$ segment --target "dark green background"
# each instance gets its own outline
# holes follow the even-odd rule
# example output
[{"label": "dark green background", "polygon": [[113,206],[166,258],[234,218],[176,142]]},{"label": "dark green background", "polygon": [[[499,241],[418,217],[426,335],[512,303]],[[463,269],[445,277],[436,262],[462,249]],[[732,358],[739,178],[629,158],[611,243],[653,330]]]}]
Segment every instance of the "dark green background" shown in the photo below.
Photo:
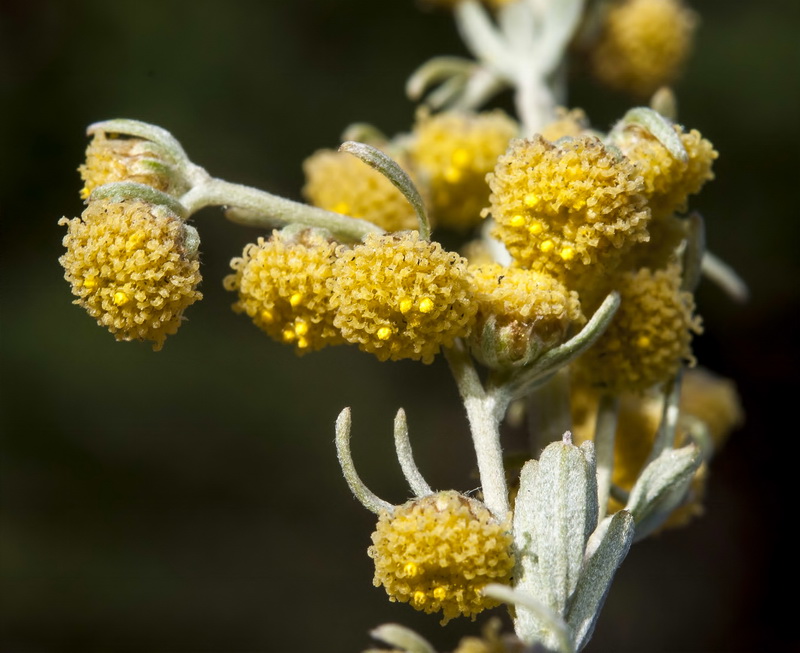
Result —
[{"label": "dark green background", "polygon": [[[0,1],[0,222],[2,399],[0,403],[0,648],[5,651],[359,651],[369,645],[368,629],[389,620],[410,624],[445,650],[478,626],[461,620],[442,630],[435,619],[387,601],[382,589],[372,588],[367,546],[374,519],[352,499],[336,467],[332,422],[343,405],[354,408],[354,455],[365,482],[394,503],[408,498],[391,448],[391,422],[397,407],[406,407],[420,465],[435,488],[474,488],[466,422],[445,364],[385,363],[343,346],[299,359],[228,309],[233,298],[220,287],[230,259],[259,233],[226,223],[218,210],[204,209],[194,221],[202,237],[205,300],[189,309],[188,321],[158,354],[142,343],[117,343],[72,302],[57,259],[62,250],[58,218],[81,213],[79,174],[89,122],[120,116],[154,122],[172,131],[195,160],[217,176],[299,198],[302,160],[319,147],[334,147],[348,122],[369,120],[391,134],[409,128],[414,109],[402,92],[406,75],[431,55],[463,52],[447,15],[419,13],[410,0],[344,0],[145,2]],[[710,138],[720,151],[715,180],[695,202],[708,221],[710,248],[741,270],[754,294],[747,306],[734,305],[715,287],[704,283],[698,297],[707,332],[696,342],[700,361],[738,381],[748,420],[713,464],[705,517],[687,528],[635,546],[617,578],[589,651],[780,651],[795,645],[792,602],[777,597],[796,583],[796,553],[781,524],[797,516],[794,461],[798,302],[797,211],[800,94],[797,2],[695,2],[704,19],[693,60],[678,91],[682,121]],[[586,108],[596,127],[606,128],[629,107],[629,100],[598,88],[575,66],[572,103]]]}]

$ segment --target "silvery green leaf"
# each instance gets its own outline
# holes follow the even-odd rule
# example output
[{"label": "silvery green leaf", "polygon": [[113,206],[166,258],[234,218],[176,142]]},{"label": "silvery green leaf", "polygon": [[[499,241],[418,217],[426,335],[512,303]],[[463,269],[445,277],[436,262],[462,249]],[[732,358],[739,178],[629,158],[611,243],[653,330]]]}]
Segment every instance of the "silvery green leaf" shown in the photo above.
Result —
[{"label": "silvery green leaf", "polygon": [[598,528],[587,551],[587,558],[567,616],[567,623],[571,631],[576,651],[580,651],[589,640],[617,569],[627,554],[634,537],[634,520],[628,512],[623,510],[606,519]]},{"label": "silvery green leaf", "polygon": [[706,250],[703,257],[701,266],[703,275],[719,286],[724,291],[734,300],[743,304],[749,298],[749,290],[747,284],[737,272],[728,264],[711,252]]},{"label": "silvery green leaf", "polygon": [[517,544],[521,576],[516,587],[531,592],[558,614],[564,614],[570,598],[576,587],[583,561],[586,542],[596,526],[597,512],[596,474],[593,447],[590,442],[578,447],[566,442],[554,442],[543,451],[537,463],[527,462],[521,475],[521,487],[516,499],[514,533]]},{"label": "silvery green leaf", "polygon": [[[476,67],[476,63],[466,58],[441,56],[430,59],[414,71],[406,83],[406,95],[413,100],[418,100],[431,86],[441,83],[453,78],[464,78],[470,71]],[[348,140],[361,140],[359,139],[344,139]]]},{"label": "silvery green leaf", "polygon": [[93,135],[97,133],[118,134],[135,137],[154,142],[163,148],[163,152],[168,154],[176,163],[188,164],[189,160],[178,140],[167,130],[155,125],[132,119],[114,119],[91,124],[87,129],[87,135]]},{"label": "silvery green leaf", "polygon": [[680,449],[667,449],[646,467],[632,489],[626,509],[632,514],[637,526],[636,540],[640,540],[661,525],[671,512],[683,499],[694,472],[703,461],[700,448],[692,444]]},{"label": "silvery green leaf", "polygon": [[345,141],[338,150],[354,155],[365,163],[379,172],[385,177],[400,191],[416,212],[419,224],[419,232],[421,237],[426,240],[430,238],[430,225],[420,193],[409,176],[393,159],[373,146],[353,141]]},{"label": "silvery green leaf", "polygon": [[436,653],[432,645],[415,632],[408,628],[398,624],[388,623],[377,627],[370,632],[371,636],[376,639],[408,653]]},{"label": "silvery green leaf", "polygon": [[184,205],[174,197],[145,184],[133,182],[111,182],[97,187],[92,192],[88,199],[90,201],[107,200],[113,202],[128,200],[138,200],[167,208],[177,216],[186,219],[187,211]]},{"label": "silvery green leaf", "polygon": [[612,129],[608,137],[613,142],[615,136],[623,131],[628,125],[637,125],[643,127],[669,151],[674,158],[685,163],[688,162],[688,154],[682,141],[676,132],[672,122],[656,111],[647,107],[636,107],[629,110],[623,117]]}]

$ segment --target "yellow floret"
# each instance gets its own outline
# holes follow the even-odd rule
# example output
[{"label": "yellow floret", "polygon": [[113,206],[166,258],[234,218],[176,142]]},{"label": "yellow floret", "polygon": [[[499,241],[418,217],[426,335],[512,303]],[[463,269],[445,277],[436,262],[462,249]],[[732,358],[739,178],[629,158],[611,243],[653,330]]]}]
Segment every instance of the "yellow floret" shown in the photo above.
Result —
[{"label": "yellow floret", "polygon": [[86,161],[78,169],[85,184],[80,193],[82,199],[87,199],[95,188],[104,184],[123,181],[141,183],[169,194],[178,194],[189,188],[170,169],[170,164],[155,144],[145,140],[136,138],[109,138],[104,132],[97,132],[88,146],[86,152]]},{"label": "yellow floret", "polygon": [[333,273],[334,245],[316,232],[308,230],[290,237],[276,230],[268,240],[259,237],[257,244],[246,245],[242,257],[230,261],[235,273],[225,278],[224,285],[227,290],[238,292],[238,300],[233,306],[234,311],[246,313],[256,325],[276,341],[294,345],[296,353],[301,354],[344,342],[338,330],[333,324],[334,312],[330,304],[331,296],[327,283]]},{"label": "yellow floret", "polygon": [[417,224],[416,213],[411,205],[397,188],[383,175],[351,154],[329,150],[320,150],[307,159],[303,165],[306,181],[303,192],[308,201],[318,207],[369,221],[388,231],[396,231],[414,228]]},{"label": "yellow floret", "polygon": [[590,384],[611,393],[626,391],[640,392],[673,378],[683,361],[694,363],[690,345],[693,333],[701,333],[700,319],[693,315],[694,299],[691,293],[681,290],[680,266],[673,264],[662,270],[652,271],[646,268],[621,275],[615,286],[621,297],[620,307],[607,330],[597,341],[576,363],[576,373]]},{"label": "yellow floret", "polygon": [[80,218],[62,218],[58,223],[69,227],[63,243],[67,251],[59,260],[72,287],[72,291],[78,298],[74,303],[82,305],[93,318],[112,332],[117,340],[153,340],[155,350],[160,350],[167,336],[175,333],[182,322],[183,310],[203,296],[196,289],[201,280],[197,250],[196,232],[164,207],[137,200],[115,201],[99,200],[90,202]]},{"label": "yellow floret", "polygon": [[688,155],[687,162],[674,158],[666,148],[647,131],[635,126],[628,127],[615,139],[615,143],[620,149],[634,164],[644,180],[644,192],[654,217],[666,217],[677,211],[686,211],[688,196],[699,192],[706,181],[712,180],[714,176],[712,169],[713,162],[718,156],[711,143],[695,130],[686,133],[681,126],[675,124],[674,129],[680,138]]},{"label": "yellow floret", "polygon": [[442,346],[451,346],[455,338],[467,336],[474,321],[476,309],[472,296],[465,260],[456,254],[445,250],[437,243],[420,239],[417,231],[391,235],[368,235],[364,243],[351,249],[340,246],[333,276],[329,283],[333,296],[332,300],[337,312],[334,322],[346,340],[375,355],[381,360],[412,359],[430,363]]},{"label": "yellow floret", "polygon": [[559,281],[545,273],[517,268],[507,268],[495,263],[471,267],[475,296],[479,306],[476,326],[470,338],[470,345],[477,358],[490,366],[530,362],[547,350],[563,342],[572,328],[585,322],[577,293],[569,290]]},{"label": "yellow floret", "polygon": [[625,91],[642,98],[646,98],[662,86],[671,84],[676,80],[691,49],[693,33],[697,23],[696,15],[679,0],[621,0],[611,6],[605,17],[600,38],[591,54],[593,69],[598,78],[610,87]]},{"label": "yellow floret", "polygon": [[630,246],[648,239],[647,225],[651,217],[642,194],[643,184],[633,165],[604,146],[598,139],[588,136],[551,143],[539,136],[513,141],[509,149],[498,161],[495,170],[488,178],[491,189],[491,213],[496,222],[494,234],[502,242],[519,265],[563,276],[565,271],[593,265],[596,271],[614,267]]},{"label": "yellow floret", "polygon": [[383,586],[392,601],[408,602],[415,608],[428,613],[443,612],[442,624],[460,615],[474,617],[483,610],[499,604],[483,595],[481,591],[488,583],[508,583],[514,565],[510,524],[498,522],[482,503],[453,491],[445,491],[408,502],[380,516],[368,553],[375,563],[374,586]]},{"label": "yellow floret", "polygon": [[494,167],[497,159],[506,149],[510,140],[518,133],[518,124],[500,110],[478,114],[455,112],[445,112],[433,116],[421,114],[413,133],[410,150],[413,161],[429,185],[431,198],[431,215],[436,224],[459,230],[469,229],[481,221],[481,210],[488,205],[489,190],[485,177]]}]

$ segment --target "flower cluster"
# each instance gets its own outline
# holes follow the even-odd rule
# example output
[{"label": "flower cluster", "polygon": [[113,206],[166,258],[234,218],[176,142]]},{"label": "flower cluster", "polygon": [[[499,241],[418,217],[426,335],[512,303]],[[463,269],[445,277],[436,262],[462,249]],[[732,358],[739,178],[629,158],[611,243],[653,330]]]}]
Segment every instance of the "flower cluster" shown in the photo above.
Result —
[{"label": "flower cluster", "polygon": [[336,312],[334,322],[346,340],[375,355],[381,360],[408,358],[430,363],[442,346],[451,346],[455,339],[468,335],[472,327],[477,307],[474,302],[465,260],[456,254],[445,250],[438,243],[421,240],[416,231],[403,234],[367,237],[364,243],[353,248],[340,247],[334,269],[332,302]]},{"label": "flower cluster", "polygon": [[473,617],[485,609],[499,604],[481,594],[482,587],[491,582],[508,582],[514,565],[509,524],[499,522],[482,503],[453,491],[445,491],[408,502],[390,512],[381,513],[368,553],[375,562],[375,585],[384,587],[391,600],[410,603],[414,608],[429,613],[442,611],[444,623],[455,617],[463,615]]},{"label": "flower cluster", "polygon": [[155,351],[162,347],[166,336],[176,332],[183,318],[183,310],[203,296],[196,289],[201,280],[197,248],[198,240],[196,232],[166,207],[136,200],[110,202],[101,200],[90,202],[80,218],[63,218],[58,222],[69,230],[62,241],[67,251],[59,260],[78,304],[114,334],[117,340],[153,340]]},{"label": "flower cluster", "polygon": [[411,158],[429,190],[432,216],[437,225],[463,231],[472,228],[481,221],[481,211],[488,204],[489,189],[485,179],[486,175],[493,170],[498,157],[506,151],[508,144],[519,132],[519,125],[501,110],[476,114],[457,112],[445,112],[434,115],[422,114],[414,128],[410,148]]},{"label": "flower cluster", "polygon": [[642,179],[631,162],[592,136],[563,139],[554,144],[539,136],[514,141],[507,152],[498,159],[494,172],[488,178],[492,194],[490,212],[497,224],[494,234],[503,243],[517,263],[525,267],[562,275],[564,271],[590,265],[600,270],[614,267],[623,253],[636,243],[647,240],[650,215],[643,192]]},{"label": "flower cluster", "polygon": [[332,276],[335,246],[320,234],[312,231],[303,231],[293,236],[276,231],[269,240],[259,238],[257,243],[245,246],[242,257],[233,259],[230,266],[237,272],[225,278],[224,285],[227,290],[237,292],[239,298],[233,307],[235,311],[246,313],[256,325],[274,339],[292,345],[298,354],[318,350],[325,346],[345,342],[333,322],[335,314],[331,307],[331,292],[328,283]]},{"label": "flower cluster", "polygon": [[610,4],[603,21],[601,35],[591,54],[593,69],[598,78],[610,87],[625,91],[642,98],[650,95],[660,87],[675,82],[688,55],[697,19],[693,11],[689,10],[681,0],[618,0]]},{"label": "flower cluster", "polygon": [[612,393],[627,391],[642,391],[673,378],[683,362],[695,363],[690,346],[692,333],[701,333],[700,320],[694,314],[694,299],[691,293],[682,290],[681,269],[676,263],[664,269],[655,271],[645,268],[620,275],[615,285],[621,296],[621,306],[610,326],[594,346],[587,351],[576,363],[576,372],[586,383]]}]

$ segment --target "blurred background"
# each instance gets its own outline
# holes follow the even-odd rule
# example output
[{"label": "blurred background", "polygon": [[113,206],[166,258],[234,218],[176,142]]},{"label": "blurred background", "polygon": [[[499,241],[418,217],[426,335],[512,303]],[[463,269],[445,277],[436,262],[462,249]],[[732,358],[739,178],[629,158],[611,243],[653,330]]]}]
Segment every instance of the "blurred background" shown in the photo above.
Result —
[{"label": "blurred background", "polygon": [[[369,629],[390,620],[407,624],[447,651],[483,623],[458,620],[443,630],[435,618],[387,601],[383,589],[374,588],[366,550],[375,519],[352,498],[336,466],[333,421],[343,406],[353,407],[353,455],[364,480],[380,495],[398,504],[408,497],[392,448],[391,425],[397,408],[405,407],[419,463],[434,488],[475,488],[466,422],[446,364],[382,363],[352,348],[332,348],[300,359],[229,309],[234,298],[221,287],[230,259],[261,233],[225,222],[219,209],[204,209],[193,220],[201,235],[205,299],[187,310],[188,321],[158,354],[142,343],[119,343],[75,305],[58,263],[64,231],[56,221],[81,214],[77,167],[83,159],[89,122],[127,116],[171,129],[195,161],[220,177],[300,199],[303,159],[320,147],[335,147],[349,122],[370,121],[391,134],[409,129],[415,109],[402,92],[406,76],[432,55],[464,53],[448,14],[420,12],[412,1],[370,2],[362,0],[139,2],[7,0],[0,3],[0,230],[0,430],[0,648],[4,651],[360,651],[370,646]],[[796,555],[779,519],[796,516],[795,430],[787,403],[797,398],[798,240],[796,200],[800,97],[800,5],[793,0],[762,2],[712,0],[692,3],[703,18],[692,60],[678,89],[681,122],[704,133],[720,151],[715,179],[693,203],[707,218],[709,247],[745,277],[753,297],[739,306],[706,281],[697,295],[706,330],[695,346],[700,363],[736,381],[748,419],[712,464],[705,515],[687,527],[635,545],[619,573],[588,651],[798,651],[793,602]],[[584,108],[598,129],[608,128],[630,105],[630,100],[597,87],[578,65],[573,67],[570,104]]]}]

